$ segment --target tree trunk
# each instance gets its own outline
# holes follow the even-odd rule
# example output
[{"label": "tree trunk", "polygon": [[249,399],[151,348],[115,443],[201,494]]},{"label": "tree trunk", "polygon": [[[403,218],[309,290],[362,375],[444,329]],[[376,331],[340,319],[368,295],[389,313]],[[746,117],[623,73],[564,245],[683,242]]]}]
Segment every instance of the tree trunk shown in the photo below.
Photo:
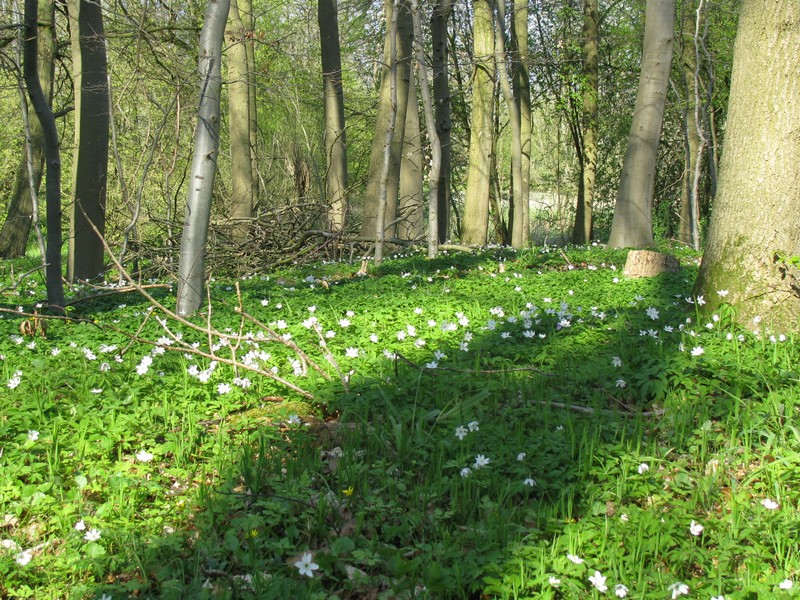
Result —
[{"label": "tree trunk", "polygon": [[[764,331],[786,332],[800,330],[800,271],[796,263],[800,252],[800,139],[797,133],[800,129],[800,64],[797,60],[797,49],[800,45],[800,23],[796,0],[743,0],[735,45],[724,150],[720,167],[719,186],[709,229],[705,255],[695,288],[695,293],[704,295],[708,310],[714,310],[723,302],[734,305],[739,322]],[[761,323],[753,323],[756,316],[761,317]]]},{"label": "tree trunk", "polygon": [[231,173],[231,197],[230,218],[232,222],[231,235],[234,243],[242,243],[247,240],[253,207],[253,184],[254,178],[251,159],[250,110],[250,82],[251,76],[248,70],[247,44],[251,43],[252,31],[248,30],[246,22],[249,5],[248,0],[231,0],[228,21],[228,37],[229,43],[226,49],[227,57]]},{"label": "tree trunk", "polygon": [[[394,225],[399,187],[400,161],[404,136],[405,114],[410,76],[410,62],[412,39],[412,26],[408,0],[400,0],[397,4],[397,33],[393,42],[390,29],[387,24],[387,37],[385,42],[375,134],[373,139],[362,224],[362,235],[366,237],[375,237],[378,226],[381,180],[384,157],[384,149],[390,120],[394,118],[395,122],[389,154],[389,164],[386,185],[386,200],[384,216],[381,227],[385,235],[394,238],[395,232]],[[391,54],[389,50],[392,43],[396,44],[396,107],[391,106]],[[384,0],[388,25],[393,19],[393,0]]]},{"label": "tree trunk", "polygon": [[216,174],[219,145],[221,71],[220,65],[225,26],[229,10],[229,0],[209,0],[200,36],[198,65],[200,78],[198,115],[195,133],[193,161],[189,177],[189,190],[180,251],[177,299],[177,313],[183,316],[193,314],[201,305],[203,300],[205,247],[207,239],[214,179]]},{"label": "tree trunk", "polygon": [[49,306],[62,313],[65,305],[62,277],[61,249],[62,243],[61,218],[61,165],[58,134],[53,113],[42,89],[37,68],[38,42],[38,0],[25,0],[23,55],[23,73],[31,104],[42,127],[46,169],[47,241],[45,279]]},{"label": "tree trunk", "polygon": [[326,161],[326,191],[328,207],[327,218],[327,228],[333,233],[340,233],[344,231],[347,209],[347,195],[348,179],[341,55],[339,36],[337,0],[318,0],[318,21],[320,33],[323,80],[323,100],[325,125],[324,142]]},{"label": "tree trunk", "polygon": [[668,85],[673,48],[675,0],[647,0],[644,45],[640,76],[632,123],[622,169],[609,242],[611,247],[645,247],[653,244],[652,223],[652,211],[656,162]]},{"label": "tree trunk", "polygon": [[[13,193],[9,201],[8,213],[0,234],[0,258],[14,258],[24,256],[33,220],[33,194],[39,191],[44,165],[44,134],[42,126],[34,111],[28,109],[29,145],[23,152],[17,171]],[[38,76],[43,93],[49,105],[52,98],[53,79],[56,49],[55,20],[55,3],[49,0],[41,3],[38,8],[38,26],[39,30],[38,49]]]},{"label": "tree trunk", "polygon": [[437,196],[436,215],[438,238],[438,243],[445,243],[449,237],[451,192],[450,187],[450,160],[451,153],[450,134],[452,126],[451,115],[451,102],[449,85],[448,43],[447,24],[453,9],[452,0],[437,0],[432,12],[431,21],[433,93],[433,102],[435,109],[435,129],[441,148],[441,165],[437,182]]},{"label": "tree trunk", "polygon": [[591,240],[593,216],[593,204],[596,178],[597,160],[597,151],[599,68],[598,64],[599,48],[599,23],[598,0],[584,0],[582,67],[583,71],[581,110],[582,132],[581,165],[581,180],[579,184],[579,193],[573,235],[573,244],[588,244]]},{"label": "tree trunk", "polygon": [[521,212],[517,217],[521,228],[520,235],[523,241],[523,245],[527,245],[530,239],[530,179],[532,134],[531,95],[528,65],[529,61],[528,30],[529,0],[511,0],[512,19],[511,24],[512,80],[513,92],[520,124],[520,169],[521,179],[520,184]]},{"label": "tree trunk", "polygon": [[487,244],[489,214],[489,197],[492,163],[492,153],[494,133],[493,121],[495,77],[493,12],[491,0],[473,0],[473,49],[474,71],[472,89],[472,103],[467,183],[464,208],[462,242],[468,245],[483,245]]},{"label": "tree trunk", "polygon": [[423,184],[423,159],[420,134],[419,109],[416,94],[416,88],[413,77],[409,85],[404,132],[404,142],[401,160],[399,192],[399,209],[397,231],[397,238],[411,240],[419,239],[424,233]]},{"label": "tree trunk", "polygon": [[73,67],[73,79],[75,102],[75,141],[73,154],[72,177],[73,202],[71,211],[67,276],[69,281],[94,279],[102,275],[104,270],[105,205],[106,201],[110,110],[109,104],[105,38],[100,4],[90,0],[67,0]]}]

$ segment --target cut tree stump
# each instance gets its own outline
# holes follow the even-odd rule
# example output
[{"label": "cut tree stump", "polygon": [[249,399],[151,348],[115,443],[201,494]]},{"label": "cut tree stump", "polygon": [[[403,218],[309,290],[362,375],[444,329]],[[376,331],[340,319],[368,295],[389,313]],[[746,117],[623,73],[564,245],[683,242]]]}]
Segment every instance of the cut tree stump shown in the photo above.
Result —
[{"label": "cut tree stump", "polygon": [[646,250],[634,250],[629,252],[624,269],[624,274],[630,278],[650,277],[667,272],[676,272],[680,270],[680,265],[678,260],[673,256],[667,254]]}]

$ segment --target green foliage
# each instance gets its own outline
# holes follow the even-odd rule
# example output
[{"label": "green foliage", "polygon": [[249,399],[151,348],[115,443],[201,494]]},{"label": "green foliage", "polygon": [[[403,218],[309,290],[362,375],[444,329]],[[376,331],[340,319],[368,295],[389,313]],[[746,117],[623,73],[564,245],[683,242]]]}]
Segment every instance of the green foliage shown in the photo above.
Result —
[{"label": "green foliage", "polygon": [[[231,309],[234,282],[213,281],[211,323],[235,337],[227,343],[155,318],[147,302],[132,294],[76,304],[82,322],[52,321],[46,338],[20,337],[18,308],[43,298],[42,286],[30,278],[15,288],[0,322],[0,595],[7,597],[378,598],[577,598],[600,594],[589,579],[612,594],[623,584],[632,598],[678,597],[684,583],[694,596],[736,598],[788,596],[800,565],[795,549],[800,433],[794,425],[800,379],[794,338],[759,337],[737,327],[725,307],[710,318],[695,310],[703,300],[689,297],[695,258],[684,250],[682,273],[629,281],[620,272],[626,253],[597,247],[565,249],[543,247],[519,252],[499,249],[427,260],[415,253],[394,257],[367,278],[350,278],[356,267],[336,262],[239,280],[245,310],[319,359],[319,337],[302,323],[313,315],[334,361],[320,364],[333,379],[294,373],[287,348],[258,337],[256,327]],[[183,351],[180,340],[221,359],[257,350],[271,353],[259,363],[314,394],[311,401],[271,380]],[[336,364],[346,377],[346,387],[335,377]]]}]

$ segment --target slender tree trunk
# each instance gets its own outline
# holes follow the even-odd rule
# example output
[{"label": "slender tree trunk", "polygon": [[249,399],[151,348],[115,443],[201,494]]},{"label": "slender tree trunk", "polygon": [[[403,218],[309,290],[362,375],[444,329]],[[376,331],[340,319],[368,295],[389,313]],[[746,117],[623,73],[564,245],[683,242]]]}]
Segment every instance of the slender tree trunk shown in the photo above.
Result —
[{"label": "slender tree trunk", "polygon": [[451,146],[450,139],[452,125],[451,116],[451,102],[449,84],[448,43],[447,26],[453,7],[452,0],[438,0],[433,8],[431,19],[433,94],[433,103],[435,107],[435,123],[436,133],[441,145],[441,163],[437,184],[437,194],[436,217],[439,243],[444,243],[449,239],[450,209],[451,200],[450,179]]},{"label": "slender tree trunk", "polygon": [[227,59],[231,171],[231,197],[230,218],[232,222],[231,235],[234,243],[242,243],[247,240],[253,208],[253,176],[251,156],[250,113],[250,75],[248,71],[247,46],[252,35],[245,21],[247,17],[240,12],[239,5],[247,9],[248,0],[230,0],[227,35],[229,42],[226,49]]},{"label": "slender tree trunk", "polygon": [[177,299],[177,313],[183,316],[192,314],[202,305],[205,274],[204,269],[205,248],[208,234],[213,186],[217,168],[219,146],[221,69],[220,65],[225,26],[229,10],[229,0],[209,0],[199,41],[199,58],[200,94],[192,166],[190,171],[188,197],[180,251]]},{"label": "slender tree trunk", "polygon": [[529,61],[528,30],[529,0],[511,0],[512,19],[511,24],[512,76],[513,91],[520,123],[520,169],[521,177],[520,184],[521,210],[518,220],[521,227],[520,235],[523,241],[523,245],[527,245],[530,239],[530,178],[532,135],[531,96],[528,65]]},{"label": "slender tree trunk", "polygon": [[[36,114],[28,108],[29,136],[18,167],[13,191],[9,203],[7,216],[0,233],[0,258],[14,258],[24,256],[33,220],[34,194],[38,192],[44,168],[44,132]],[[43,93],[49,104],[52,98],[53,78],[56,48],[55,21],[55,3],[49,0],[40,3],[38,9],[38,70],[40,83]]]},{"label": "slender tree trunk", "polygon": [[671,60],[673,51],[675,0],[647,0],[643,57],[635,107],[617,197],[609,242],[611,247],[645,247],[653,244],[652,223],[652,211],[656,162],[669,79]]},{"label": "slender tree trunk", "polygon": [[719,185],[701,269],[695,287],[695,293],[705,296],[707,310],[714,311],[724,302],[734,306],[736,319],[746,326],[766,332],[771,330],[776,333],[800,330],[800,270],[796,261],[800,253],[800,107],[800,63],[797,59],[797,49],[800,45],[800,22],[796,0],[742,1],[736,38],[724,150],[720,167]]},{"label": "slender tree trunk", "polygon": [[320,33],[323,79],[323,100],[325,125],[324,142],[326,161],[326,191],[328,207],[327,218],[327,228],[333,233],[342,233],[345,226],[348,198],[347,193],[348,179],[341,55],[339,36],[337,0],[318,0],[318,21]]},{"label": "slender tree trunk", "polygon": [[63,313],[65,304],[62,276],[61,247],[62,243],[61,216],[61,165],[58,134],[53,113],[47,98],[42,89],[37,68],[38,58],[38,0],[25,0],[23,56],[23,74],[31,104],[42,127],[46,170],[47,242],[45,274],[48,303],[51,308]]},{"label": "slender tree trunk", "polygon": [[573,236],[573,244],[585,244],[591,242],[593,215],[593,205],[597,164],[597,151],[599,68],[598,64],[599,48],[599,23],[598,0],[584,0],[582,67],[583,72],[581,110],[582,132],[581,165],[581,180],[579,184],[579,194]]},{"label": "slender tree trunk", "polygon": [[70,281],[94,279],[102,275],[104,270],[105,205],[106,201],[110,112],[109,104],[105,38],[100,4],[91,0],[67,0],[69,17],[75,103],[75,143],[73,155],[72,179],[73,199],[71,212],[67,276]]},{"label": "slender tree trunk", "polygon": [[[404,136],[405,114],[410,76],[410,62],[412,39],[412,26],[408,0],[400,0],[395,3],[397,7],[397,32],[395,36],[391,36],[391,28],[387,28],[387,36],[384,49],[384,62],[381,75],[380,92],[376,121],[375,135],[373,139],[362,224],[362,235],[370,237],[375,236],[380,223],[385,235],[394,236],[400,169],[400,161]],[[386,185],[386,202],[383,221],[378,221],[379,212],[381,183],[384,160],[384,151],[390,119],[395,119],[394,131],[391,137],[392,142],[389,151],[389,164]],[[396,106],[392,107],[391,96],[391,65],[396,64]],[[388,24],[394,19],[392,0],[384,0]],[[394,44],[396,48],[396,62],[392,62],[390,48]]]},{"label": "slender tree trunk", "polygon": [[404,142],[401,160],[399,191],[399,208],[397,234],[400,239],[414,240],[420,238],[424,233],[423,180],[423,159],[420,133],[419,110],[416,93],[416,87],[412,76],[409,86],[404,131]]},{"label": "slender tree trunk", "polygon": [[473,51],[474,69],[472,91],[471,127],[468,169],[463,221],[462,242],[469,245],[483,245],[487,243],[489,215],[489,192],[491,177],[494,131],[493,122],[495,78],[493,13],[491,0],[473,0],[474,23],[473,28]]}]

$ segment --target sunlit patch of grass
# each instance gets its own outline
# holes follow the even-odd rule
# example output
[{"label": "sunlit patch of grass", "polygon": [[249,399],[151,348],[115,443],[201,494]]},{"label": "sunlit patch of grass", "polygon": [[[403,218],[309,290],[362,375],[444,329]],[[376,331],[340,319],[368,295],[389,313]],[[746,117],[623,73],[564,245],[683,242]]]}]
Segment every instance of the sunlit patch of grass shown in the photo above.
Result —
[{"label": "sunlit patch of grass", "polygon": [[[794,340],[735,327],[724,310],[714,318],[701,317],[690,291],[696,265],[686,254],[682,273],[629,281],[621,273],[625,252],[596,247],[563,249],[546,247],[517,252],[507,248],[445,255],[431,262],[415,251],[392,258],[366,276],[355,276],[361,264],[329,263],[211,283],[212,308],[195,319],[199,326],[211,321],[218,334],[206,335],[175,323],[160,324],[149,304],[129,294],[76,305],[73,313],[91,320],[51,322],[47,339],[20,336],[19,317],[5,312],[0,322],[0,593],[6,597],[325,598],[500,598],[667,597],[692,596],[734,598],[791,596],[800,563],[795,545],[800,432],[794,423],[800,374]],[[44,292],[31,278],[5,306],[30,310]],[[237,284],[246,314],[302,349],[302,355],[238,313]],[[308,391],[313,399],[247,369],[254,365]],[[158,290],[160,300],[170,305],[169,291]]]}]

